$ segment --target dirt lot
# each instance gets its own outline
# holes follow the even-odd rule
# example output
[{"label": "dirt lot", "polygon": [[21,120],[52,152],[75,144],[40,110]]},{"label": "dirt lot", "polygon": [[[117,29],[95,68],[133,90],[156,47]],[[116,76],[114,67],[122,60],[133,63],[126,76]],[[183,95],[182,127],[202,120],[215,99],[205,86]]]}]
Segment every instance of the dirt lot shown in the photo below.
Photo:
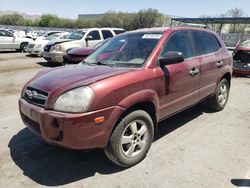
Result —
[{"label": "dirt lot", "polygon": [[0,53],[0,187],[29,187],[52,186],[79,187],[135,187],[194,188],[205,187],[210,188],[220,187],[224,188],[235,187],[250,187],[250,78],[233,78],[229,102],[226,108],[222,112],[216,113],[211,112],[203,105],[198,105],[160,123],[159,132],[145,160],[134,167],[127,169],[119,168],[109,161],[101,150],[85,152],[79,151],[70,151],[50,146],[32,134],[23,124],[19,116],[17,103],[23,84],[39,71],[51,67],[41,58],[27,57],[23,54],[11,52]]}]

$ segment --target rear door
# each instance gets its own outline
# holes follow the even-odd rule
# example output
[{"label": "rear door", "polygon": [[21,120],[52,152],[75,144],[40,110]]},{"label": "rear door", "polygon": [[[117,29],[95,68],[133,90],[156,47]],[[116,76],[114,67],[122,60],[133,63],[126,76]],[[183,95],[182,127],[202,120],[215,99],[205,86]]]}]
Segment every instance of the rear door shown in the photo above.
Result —
[{"label": "rear door", "polygon": [[218,43],[217,39],[213,38],[211,34],[205,31],[193,31],[192,34],[196,50],[196,54],[201,65],[200,89],[200,98],[203,98],[213,93],[215,90],[220,69],[222,67],[223,63],[222,58],[219,52],[221,48],[220,44]]},{"label": "rear door", "polygon": [[0,30],[0,49],[7,49],[16,48],[14,41],[14,36],[13,34],[9,32],[4,30]]},{"label": "rear door", "polygon": [[167,116],[179,111],[193,104],[198,101],[199,95],[199,91],[200,73],[199,75],[200,67],[200,62],[195,58],[194,54],[194,50],[189,31],[178,31],[173,33],[168,40],[163,48],[161,53],[161,57],[169,51],[175,51],[182,52],[185,58],[184,62],[176,64],[168,65],[162,67],[164,73],[165,79],[165,95],[160,97],[160,120]]},{"label": "rear door", "polygon": [[114,36],[112,32],[111,31],[106,29],[107,30],[101,30],[102,35],[104,40],[110,38],[112,38]]}]

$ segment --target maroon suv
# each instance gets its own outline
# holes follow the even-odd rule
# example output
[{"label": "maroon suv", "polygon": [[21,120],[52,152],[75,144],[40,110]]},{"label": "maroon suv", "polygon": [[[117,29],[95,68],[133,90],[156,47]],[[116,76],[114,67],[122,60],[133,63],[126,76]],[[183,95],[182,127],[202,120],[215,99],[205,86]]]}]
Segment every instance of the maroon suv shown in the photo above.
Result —
[{"label": "maroon suv", "polygon": [[46,142],[63,147],[75,149],[104,148],[107,157],[117,164],[126,167],[134,165],[142,160],[146,155],[151,145],[158,122],[199,102],[206,99],[211,108],[218,111],[224,108],[228,100],[232,70],[232,58],[219,36],[215,33],[209,30],[184,27],[175,27],[173,28],[155,28],[138,30],[119,35],[111,39],[87,58],[81,64],[57,68],[39,73],[25,85],[19,103],[20,113],[24,123],[36,134],[42,137]]}]

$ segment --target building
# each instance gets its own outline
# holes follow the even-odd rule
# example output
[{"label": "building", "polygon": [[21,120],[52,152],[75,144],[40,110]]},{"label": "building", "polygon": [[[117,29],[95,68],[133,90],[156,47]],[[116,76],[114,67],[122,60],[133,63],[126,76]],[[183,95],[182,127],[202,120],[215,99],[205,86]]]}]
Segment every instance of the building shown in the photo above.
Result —
[{"label": "building", "polygon": [[79,19],[89,20],[99,18],[103,16],[105,14],[79,14],[78,16],[78,20]]}]

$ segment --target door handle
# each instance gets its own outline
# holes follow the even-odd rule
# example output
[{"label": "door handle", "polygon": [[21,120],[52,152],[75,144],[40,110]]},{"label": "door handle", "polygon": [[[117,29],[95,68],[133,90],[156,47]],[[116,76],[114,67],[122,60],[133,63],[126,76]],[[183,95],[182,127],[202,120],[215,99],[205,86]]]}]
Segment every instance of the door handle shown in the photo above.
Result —
[{"label": "door handle", "polygon": [[191,76],[195,76],[196,75],[200,73],[198,72],[200,72],[198,68],[194,68],[189,72]]},{"label": "door handle", "polygon": [[224,62],[222,61],[220,61],[216,63],[217,68],[221,68],[223,66]]}]

